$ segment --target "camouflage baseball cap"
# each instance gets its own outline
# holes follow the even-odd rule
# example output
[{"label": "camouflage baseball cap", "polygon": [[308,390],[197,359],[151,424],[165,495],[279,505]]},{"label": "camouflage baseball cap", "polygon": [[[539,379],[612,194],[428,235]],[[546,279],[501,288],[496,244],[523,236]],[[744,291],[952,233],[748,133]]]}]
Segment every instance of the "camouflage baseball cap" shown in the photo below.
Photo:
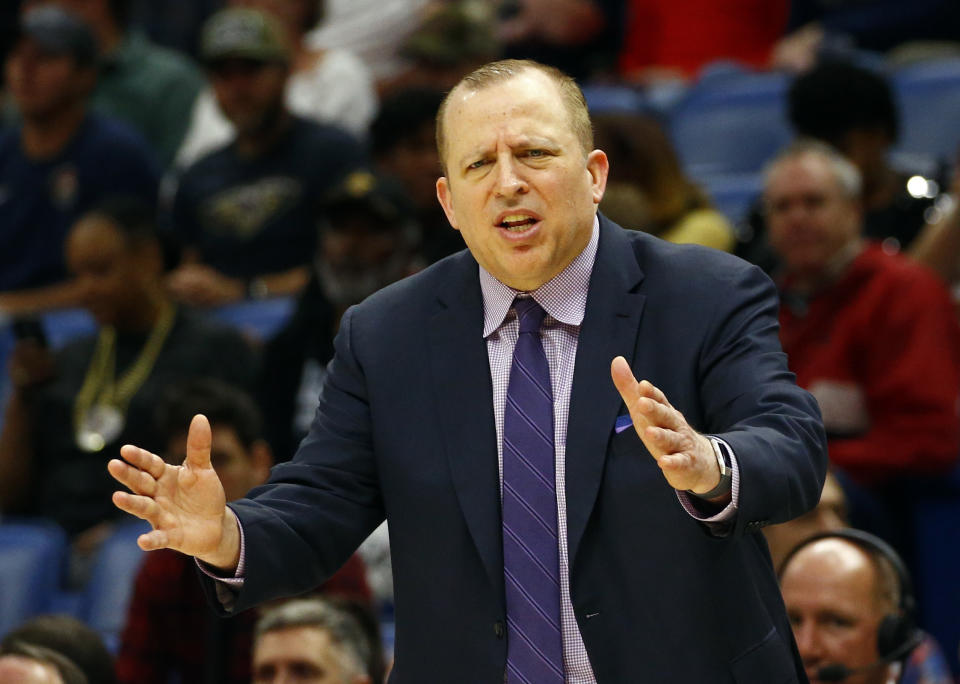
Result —
[{"label": "camouflage baseball cap", "polygon": [[214,14],[204,25],[201,41],[201,55],[203,60],[208,63],[231,58],[249,59],[261,62],[272,62],[289,63],[291,56],[291,49],[284,29],[274,17],[256,10],[241,8],[229,8]]}]

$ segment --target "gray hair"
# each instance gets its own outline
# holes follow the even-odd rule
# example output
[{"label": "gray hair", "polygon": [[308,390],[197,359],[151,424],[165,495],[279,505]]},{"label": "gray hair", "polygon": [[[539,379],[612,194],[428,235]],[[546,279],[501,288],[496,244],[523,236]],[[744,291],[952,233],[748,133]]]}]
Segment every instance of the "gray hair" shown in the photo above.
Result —
[{"label": "gray hair", "polygon": [[337,654],[344,669],[347,681],[358,675],[369,675],[367,665],[371,657],[371,646],[356,619],[348,613],[321,599],[312,598],[291,600],[265,612],[256,625],[254,635],[255,644],[265,633],[303,627],[313,628],[327,632],[337,649]]},{"label": "gray hair", "polygon": [[771,174],[781,165],[787,161],[810,155],[818,156],[827,162],[840,189],[847,198],[857,200],[861,197],[862,185],[861,175],[856,166],[833,147],[821,141],[807,138],[801,138],[792,143],[774,157],[765,167],[763,171],[763,183],[765,190],[769,185]]}]

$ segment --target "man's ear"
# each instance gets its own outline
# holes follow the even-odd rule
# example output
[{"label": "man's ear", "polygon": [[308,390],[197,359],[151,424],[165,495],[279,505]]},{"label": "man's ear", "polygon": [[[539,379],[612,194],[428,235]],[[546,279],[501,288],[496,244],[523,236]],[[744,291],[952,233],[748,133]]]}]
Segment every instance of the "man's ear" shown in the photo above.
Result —
[{"label": "man's ear", "polygon": [[459,230],[455,216],[452,201],[452,196],[448,180],[444,175],[437,180],[436,186],[437,192],[437,197],[451,226],[455,229]]},{"label": "man's ear", "polygon": [[266,482],[269,476],[270,469],[273,464],[273,458],[272,451],[265,440],[258,439],[251,445],[250,452],[251,462],[254,475],[254,480],[258,485]]},{"label": "man's ear", "polygon": [[596,149],[589,153],[587,157],[586,164],[587,170],[591,178],[592,195],[595,204],[599,204],[602,199],[605,192],[609,170],[609,162],[606,154],[602,150]]}]

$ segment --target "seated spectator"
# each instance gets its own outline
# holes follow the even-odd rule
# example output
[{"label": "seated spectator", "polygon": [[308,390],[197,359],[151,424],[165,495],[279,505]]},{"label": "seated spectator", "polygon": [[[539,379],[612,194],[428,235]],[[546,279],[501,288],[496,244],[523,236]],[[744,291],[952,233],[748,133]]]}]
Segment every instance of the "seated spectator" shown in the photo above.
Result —
[{"label": "seated spectator", "polygon": [[936,642],[917,627],[912,583],[905,566],[895,551],[880,538],[858,530],[843,529],[816,535],[803,542],[788,555],[779,573],[782,593],[799,652],[811,683],[843,681],[853,684],[886,684],[894,681],[915,684],[951,684],[952,680],[945,659]]},{"label": "seated spectator", "polygon": [[163,167],[171,163],[184,137],[194,102],[203,85],[203,77],[197,65],[184,55],[151,42],[143,32],[129,28],[130,0],[42,0],[54,3],[74,12],[90,26],[98,40],[100,55],[100,71],[91,102],[92,109],[127,122],[147,140]]},{"label": "seated spectator", "polygon": [[724,216],[712,207],[706,194],[685,175],[671,143],[660,125],[649,117],[627,114],[601,114],[593,117],[596,146],[606,152],[610,162],[611,171],[606,194],[600,206],[607,216],[624,227],[646,231],[671,242],[700,244],[729,252],[735,246],[733,228]]},{"label": "seated spectator", "polygon": [[[271,13],[282,24],[292,51],[290,77],[286,85],[285,101],[288,109],[297,116],[341,127],[359,138],[365,138],[377,107],[377,98],[372,77],[361,60],[345,49],[312,49],[305,40],[306,33],[322,20],[324,3],[313,0],[229,0],[229,6],[245,7]],[[189,131],[177,156],[177,166],[185,167],[211,151],[228,143],[236,135],[233,126],[221,110],[212,91],[206,88],[194,106]]]},{"label": "seated spectator", "polygon": [[863,240],[858,170],[837,152],[819,143],[800,143],[785,151],[768,167],[763,198],[772,246],[783,266],[777,278],[781,294],[781,341],[798,383],[817,397],[827,432],[830,461],[862,486],[876,487],[898,477],[943,472],[957,462],[960,430],[956,407],[960,383],[960,338],[948,291],[933,273],[900,255],[887,253],[878,244]]},{"label": "seated spectator", "polygon": [[437,111],[444,96],[443,92],[435,88],[411,88],[398,91],[385,99],[371,128],[372,153],[378,170],[401,184],[407,197],[413,204],[417,220],[423,230],[421,252],[429,264],[466,247],[462,238],[450,225],[437,199],[436,182],[442,173],[435,138],[435,122]]},{"label": "seated spectator", "polygon": [[159,392],[173,381],[199,375],[219,377],[249,387],[256,370],[255,356],[237,332],[211,323],[174,305],[164,293],[161,251],[151,209],[133,200],[116,199],[88,213],[71,229],[66,243],[67,259],[83,303],[100,327],[95,335],[74,340],[55,353],[29,342],[18,343],[11,356],[11,377],[14,385],[0,439],[0,509],[53,518],[72,536],[78,559],[88,555],[109,530],[109,522],[118,517],[110,499],[115,487],[105,467],[122,443],[135,442],[160,446],[153,429],[152,416]]},{"label": "seated spectator", "polygon": [[253,10],[232,7],[213,16],[204,28],[203,53],[219,105],[236,129],[236,140],[197,161],[182,176],[173,207],[173,231],[185,245],[186,262],[171,274],[168,284],[177,299],[197,305],[212,306],[240,300],[247,296],[287,295],[299,292],[309,278],[308,264],[317,240],[317,201],[349,171],[363,163],[364,154],[356,140],[338,129],[308,121],[290,114],[283,101],[292,57],[283,27],[272,16]]},{"label": "seated spectator", "polygon": [[431,0],[325,0],[325,20],[307,36],[308,44],[313,48],[329,50],[344,49],[358,56],[368,67],[377,82],[394,76],[405,68],[405,63],[399,54],[399,48],[410,34],[420,25],[427,8],[431,5]]},{"label": "seated spectator", "polygon": [[848,526],[847,503],[843,489],[834,474],[828,471],[818,505],[814,509],[799,517],[783,523],[766,526],[762,531],[769,548],[774,568],[780,568],[788,553],[800,543],[815,534],[833,530]]},{"label": "seated spectator", "polygon": [[917,41],[960,41],[960,6],[953,0],[923,0],[919,2],[905,2],[898,0],[792,0],[786,34],[775,46],[771,61],[773,67],[802,72],[812,67],[822,53],[852,48],[881,52],[886,52],[906,43]]},{"label": "seated spectator", "polygon": [[291,600],[267,612],[257,623],[253,655],[253,683],[258,684],[279,684],[297,677],[302,681],[314,684],[372,684],[373,680],[367,664],[370,659],[371,646],[355,619],[321,600]]},{"label": "seated spectator", "polygon": [[[32,645],[51,650],[66,657],[78,667],[86,677],[89,684],[116,684],[113,659],[97,632],[76,618],[66,615],[43,615],[28,620],[5,635],[0,643],[0,650],[15,643]],[[0,681],[7,681],[0,676]]]},{"label": "seated spectator", "polygon": [[914,173],[894,169],[889,163],[889,152],[897,141],[900,123],[896,102],[890,85],[882,75],[854,65],[835,62],[821,65],[796,79],[789,90],[789,118],[799,136],[821,140],[838,150],[856,166],[862,178],[862,200],[864,212],[864,235],[869,239],[886,240],[891,247],[907,248],[925,224],[925,213],[932,203],[931,198],[915,197],[907,190],[907,181]]},{"label": "seated spectator", "polygon": [[501,20],[497,29],[497,37],[504,45],[503,58],[530,59],[555,66],[580,81],[595,77],[608,76],[616,71],[617,57],[624,39],[628,34],[625,28],[627,0],[519,0],[509,3],[502,3]]},{"label": "seated spectator", "polygon": [[344,311],[381,288],[418,270],[420,265],[416,249],[420,232],[401,190],[387,180],[362,171],[351,174],[324,198],[323,209],[326,219],[313,265],[310,281],[301,296],[290,322],[265,346],[260,383],[260,404],[266,420],[266,433],[274,451],[287,457],[293,454],[299,441],[306,435],[316,410],[316,401],[326,365],[333,356],[333,339]]},{"label": "seated spectator", "polygon": [[499,56],[501,47],[494,37],[495,23],[495,4],[476,3],[472,0],[455,0],[451,2],[433,3],[427,6],[420,24],[399,49],[401,54],[408,62],[406,68],[394,78],[379,84],[380,93],[388,97],[399,91],[414,88],[432,88],[446,92],[453,88],[464,75]]},{"label": "seated spectator", "polygon": [[[117,660],[118,681],[133,684],[167,683],[171,677],[183,684],[206,682],[245,684],[250,681],[251,648],[256,611],[248,611],[225,620],[215,615],[206,605],[193,558],[165,549],[149,553],[138,573]],[[195,414],[203,413],[210,422],[212,434],[212,462],[223,485],[227,500],[241,498],[253,487],[266,481],[272,460],[271,452],[260,433],[260,416],[252,400],[238,388],[208,378],[176,384],[166,392],[157,408],[158,432],[166,437],[165,459],[179,464],[186,450],[186,427]],[[358,600],[369,606],[369,595],[362,562],[354,555],[340,571],[318,589],[324,594]]]},{"label": "seated spectator", "polygon": [[[882,75],[854,65],[830,61],[797,78],[790,87],[788,98],[788,113],[791,124],[799,137],[819,140],[835,148],[856,166],[861,176],[861,199],[863,214],[863,236],[885,242],[888,250],[906,250],[926,224],[926,214],[934,200],[925,196],[915,197],[907,188],[908,180],[916,173],[891,167],[888,155],[899,134],[899,115],[891,87]],[[739,255],[770,270],[774,265],[766,240],[766,228],[763,213],[754,212],[750,219],[752,230],[750,242],[737,248]]]},{"label": "seated spectator", "polygon": [[79,668],[65,656],[48,648],[15,641],[0,647],[0,681],[16,684],[92,684]]},{"label": "seated spectator", "polygon": [[77,304],[77,293],[66,281],[63,247],[68,228],[85,212],[111,193],[134,194],[151,203],[156,201],[158,172],[144,140],[123,125],[87,111],[87,101],[96,81],[96,45],[93,35],[78,18],[54,6],[40,6],[23,13],[16,43],[6,61],[6,84],[23,120],[14,128],[0,133],[0,311],[16,314]]}]

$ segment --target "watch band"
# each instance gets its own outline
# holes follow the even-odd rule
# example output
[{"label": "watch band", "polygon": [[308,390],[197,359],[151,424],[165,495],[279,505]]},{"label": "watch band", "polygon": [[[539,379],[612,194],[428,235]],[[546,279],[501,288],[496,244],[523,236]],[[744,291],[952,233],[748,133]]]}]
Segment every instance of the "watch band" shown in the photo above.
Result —
[{"label": "watch band", "polygon": [[720,475],[720,481],[714,488],[706,492],[700,493],[693,492],[692,490],[687,490],[688,493],[702,499],[712,499],[725,495],[731,491],[732,485],[732,466],[724,450],[718,441],[708,437],[717,459]]}]

